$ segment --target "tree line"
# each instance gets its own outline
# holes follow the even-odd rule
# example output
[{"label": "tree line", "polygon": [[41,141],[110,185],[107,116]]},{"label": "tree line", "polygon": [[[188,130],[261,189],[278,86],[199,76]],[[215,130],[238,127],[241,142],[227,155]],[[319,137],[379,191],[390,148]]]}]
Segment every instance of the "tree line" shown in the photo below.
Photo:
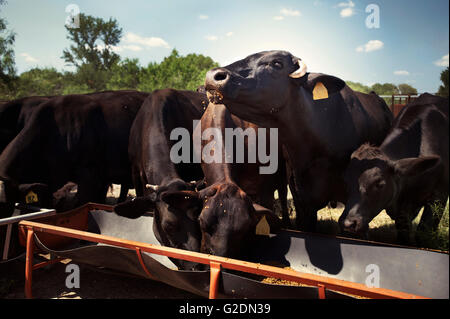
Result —
[{"label": "tree line", "polygon": [[[9,100],[26,96],[43,95],[58,95],[86,93],[105,90],[113,90],[130,89],[150,92],[156,89],[168,88],[192,90],[203,84],[206,73],[209,69],[220,66],[212,58],[199,54],[190,54],[183,56],[175,49],[159,63],[152,62],[145,66],[140,65],[139,60],[127,58],[121,59],[114,49],[120,42],[123,32],[116,19],[105,20],[101,18],[80,14],[79,28],[72,28],[66,25],[67,37],[71,42],[70,47],[63,50],[61,58],[69,65],[74,67],[75,71],[59,71],[54,68],[40,68],[36,67],[17,75],[13,47],[16,34],[8,29],[6,19],[0,18],[0,100]],[[354,90],[366,93],[373,91],[380,95],[403,94],[416,94],[418,90],[408,84],[377,83],[371,86],[367,86],[357,82],[347,81],[346,83]],[[449,96],[448,68],[441,73],[442,84],[439,90],[439,95]],[[4,1],[0,0],[0,9]]]},{"label": "tree line", "polygon": [[8,100],[27,96],[44,95],[78,94],[106,90],[115,90],[130,89],[150,92],[157,89],[168,88],[191,90],[196,90],[198,86],[202,85],[207,71],[219,65],[209,57],[194,53],[183,56],[175,49],[159,63],[152,62],[145,66],[140,65],[139,59],[122,58],[113,50],[119,43],[122,36],[122,30],[115,19],[104,20],[100,18],[81,14],[79,28],[66,27],[71,44],[69,48],[64,49],[61,58],[69,65],[75,67],[75,71],[59,71],[54,68],[33,68],[16,76],[13,46],[16,34],[6,29],[6,20],[0,19],[0,100]]}]

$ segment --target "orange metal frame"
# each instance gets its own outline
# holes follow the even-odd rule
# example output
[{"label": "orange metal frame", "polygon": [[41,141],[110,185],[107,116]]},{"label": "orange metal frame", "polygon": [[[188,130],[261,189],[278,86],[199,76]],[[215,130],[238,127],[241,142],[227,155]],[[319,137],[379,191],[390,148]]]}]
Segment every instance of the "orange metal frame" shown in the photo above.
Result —
[{"label": "orange metal frame", "polygon": [[114,237],[96,234],[78,230],[29,221],[22,221],[18,225],[26,231],[26,256],[25,279],[25,293],[27,298],[32,298],[32,271],[49,263],[57,262],[59,260],[53,260],[33,266],[34,238],[35,233],[44,233],[95,242],[135,250],[138,258],[145,272],[150,278],[155,279],[146,268],[142,259],[141,252],[145,252],[210,265],[210,283],[209,298],[216,299],[218,291],[220,274],[222,268],[282,279],[318,287],[319,298],[324,299],[326,289],[369,298],[393,299],[425,299],[425,297],[382,288],[370,288],[362,284],[311,274],[255,263],[195,252],[122,239]]}]

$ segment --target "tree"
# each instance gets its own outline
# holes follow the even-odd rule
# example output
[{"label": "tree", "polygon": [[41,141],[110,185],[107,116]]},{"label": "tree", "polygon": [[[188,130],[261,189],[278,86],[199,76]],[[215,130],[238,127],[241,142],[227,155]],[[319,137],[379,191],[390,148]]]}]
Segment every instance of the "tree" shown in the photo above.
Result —
[{"label": "tree", "polygon": [[64,83],[64,79],[63,74],[59,72],[54,68],[45,68],[41,69],[37,68],[34,68],[30,70],[22,73],[19,77],[17,81],[17,86],[15,98],[19,98],[29,96],[43,96],[60,95],[63,93]]},{"label": "tree", "polygon": [[68,63],[75,66],[80,76],[80,80],[85,82],[89,88],[96,90],[101,90],[105,88],[109,78],[111,68],[120,61],[120,56],[114,52],[114,48],[120,41],[122,34],[122,30],[118,25],[117,20],[111,18],[107,21],[100,18],[82,14],[79,15],[79,27],[75,28],[65,27],[69,34],[67,38],[75,43],[68,49],[64,49],[62,58]]},{"label": "tree", "polygon": [[373,90],[371,88],[358,82],[346,81],[346,83],[352,90],[357,91],[364,93],[369,93]]},{"label": "tree", "polygon": [[171,88],[185,90],[196,90],[198,86],[204,84],[204,80],[207,71],[214,67],[218,67],[218,64],[209,57],[195,54],[189,54],[186,56],[180,56],[177,50],[175,48],[171,53],[171,55],[167,57],[160,63],[150,63],[146,68],[142,69],[140,76],[140,83],[138,87],[141,90],[150,92],[156,89]]},{"label": "tree", "polygon": [[438,95],[445,97],[449,97],[449,67],[446,68],[446,69],[441,72],[440,79],[442,83],[438,90]]},{"label": "tree", "polygon": [[376,93],[379,95],[386,95],[399,94],[400,92],[396,85],[391,83],[385,83],[383,84],[377,83],[373,85],[372,85],[371,89]]},{"label": "tree", "polygon": [[126,58],[126,59],[117,64],[112,67],[111,72],[111,77],[107,85],[107,89],[113,90],[126,89],[137,89],[140,82],[140,77],[141,69],[138,59],[130,59]]},{"label": "tree", "polygon": [[[7,22],[4,18],[0,18],[0,94],[7,97],[10,95],[13,88],[14,81],[16,78],[15,57],[13,47],[15,40],[15,33],[11,31],[7,30]],[[4,0],[0,0],[0,5],[4,4]]]},{"label": "tree", "polygon": [[398,88],[402,95],[403,94],[418,94],[417,89],[408,84],[404,83],[398,85]]}]

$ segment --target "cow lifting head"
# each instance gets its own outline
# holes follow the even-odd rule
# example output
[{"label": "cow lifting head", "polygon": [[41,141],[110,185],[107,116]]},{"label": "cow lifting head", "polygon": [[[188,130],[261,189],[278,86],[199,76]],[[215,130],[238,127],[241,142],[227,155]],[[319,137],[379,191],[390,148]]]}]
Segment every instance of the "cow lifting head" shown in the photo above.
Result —
[{"label": "cow lifting head", "polygon": [[408,158],[397,160],[390,160],[378,148],[365,144],[355,151],[352,155],[351,161],[345,173],[345,180],[349,193],[349,197],[344,211],[339,220],[340,228],[345,231],[362,235],[367,234],[370,221],[375,217],[384,209],[395,207],[398,201],[402,191],[409,184],[412,179],[425,178],[434,174],[441,164],[440,158],[435,156],[412,158]]},{"label": "cow lifting head", "polygon": [[272,124],[270,121],[273,116],[289,104],[298,102],[298,93],[301,86],[306,92],[304,97],[311,100],[325,98],[334,93],[339,91],[345,86],[345,82],[335,77],[322,74],[308,74],[306,64],[300,59],[284,51],[267,51],[255,54],[222,68],[216,68],[209,71],[206,76],[205,87],[211,102],[216,103],[223,103],[233,113],[245,120],[253,122],[261,126],[268,127]]}]

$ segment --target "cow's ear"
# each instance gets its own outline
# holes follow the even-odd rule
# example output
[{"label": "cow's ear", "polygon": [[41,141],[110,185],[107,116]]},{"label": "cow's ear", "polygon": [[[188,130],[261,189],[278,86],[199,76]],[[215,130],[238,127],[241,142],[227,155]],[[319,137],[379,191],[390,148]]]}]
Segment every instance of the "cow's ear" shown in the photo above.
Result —
[{"label": "cow's ear", "polygon": [[190,219],[195,220],[197,219],[202,207],[202,202],[199,196],[198,192],[185,190],[183,191],[168,191],[164,192],[160,195],[160,199],[166,203],[170,206],[177,208],[177,211],[185,212]]},{"label": "cow's ear", "polygon": [[121,203],[114,206],[114,211],[117,215],[133,219],[137,218],[141,216],[148,211],[154,210],[155,206],[156,198],[156,194],[152,193],[151,195],[141,197],[137,197],[127,201]]},{"label": "cow's ear", "polygon": [[258,204],[254,203],[253,204],[258,222],[256,226],[256,235],[267,235],[270,233],[274,233],[280,230],[282,226],[280,218],[270,210]]},{"label": "cow's ear", "polygon": [[308,73],[306,81],[304,85],[303,84],[304,88],[308,90],[313,95],[313,100],[317,100],[326,99],[330,96],[338,92],[344,88],[346,84],[344,81],[336,77],[324,74],[318,73]]},{"label": "cow's ear", "polygon": [[402,176],[406,176],[411,177],[420,175],[429,172],[431,172],[441,164],[441,160],[439,156],[426,156],[428,157],[409,158],[401,159],[394,162],[394,169],[396,173]]}]

